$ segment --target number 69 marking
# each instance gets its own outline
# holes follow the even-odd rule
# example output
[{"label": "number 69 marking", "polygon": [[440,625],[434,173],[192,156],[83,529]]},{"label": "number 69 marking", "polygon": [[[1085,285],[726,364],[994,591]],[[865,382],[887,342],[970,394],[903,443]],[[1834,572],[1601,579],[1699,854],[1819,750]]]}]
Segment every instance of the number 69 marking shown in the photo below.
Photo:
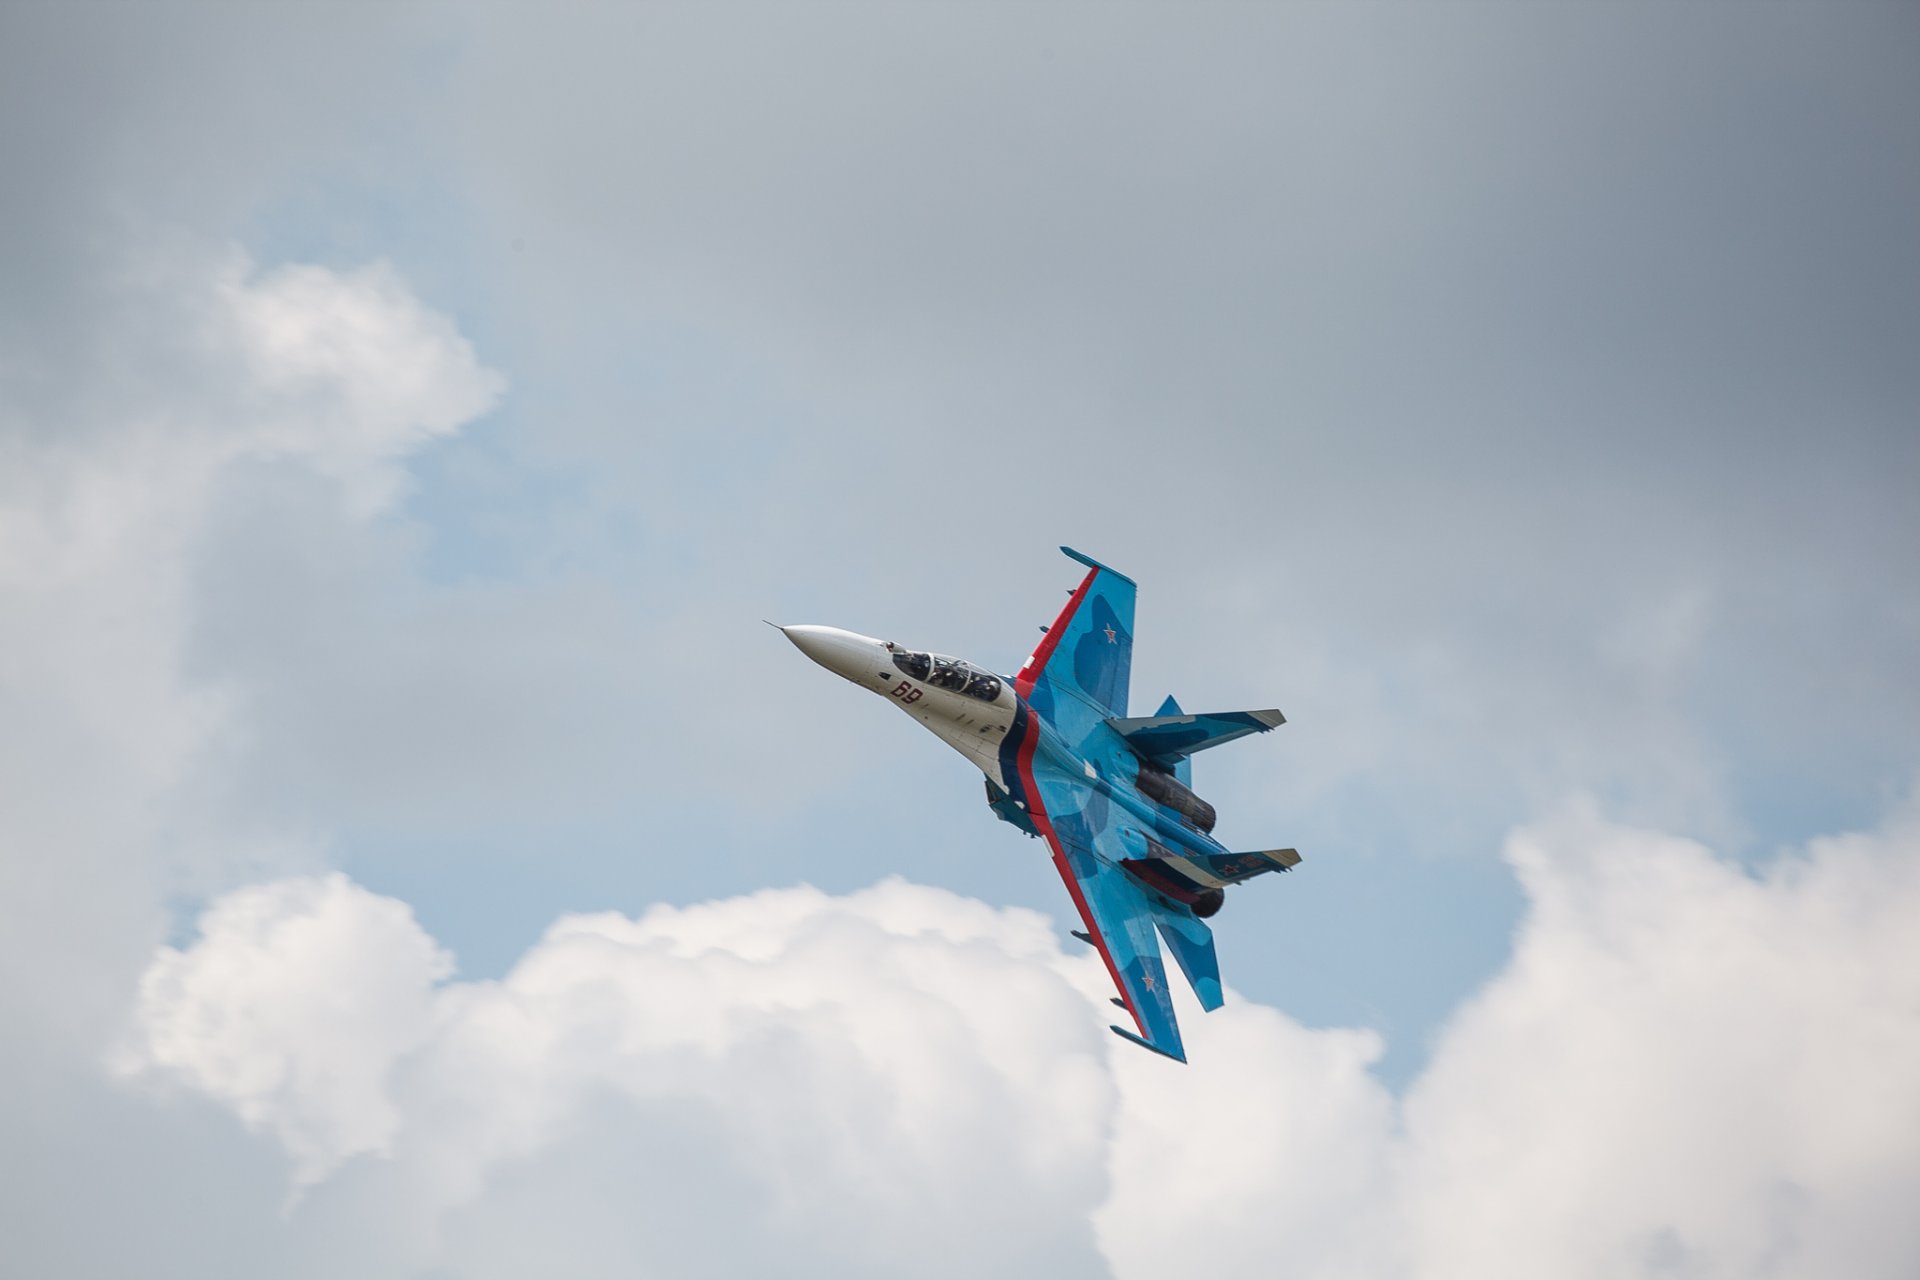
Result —
[{"label": "number 69 marking", "polygon": [[891,696],[900,699],[903,703],[910,704],[919,700],[922,695],[922,691],[913,687],[907,682],[903,681],[891,691]]}]

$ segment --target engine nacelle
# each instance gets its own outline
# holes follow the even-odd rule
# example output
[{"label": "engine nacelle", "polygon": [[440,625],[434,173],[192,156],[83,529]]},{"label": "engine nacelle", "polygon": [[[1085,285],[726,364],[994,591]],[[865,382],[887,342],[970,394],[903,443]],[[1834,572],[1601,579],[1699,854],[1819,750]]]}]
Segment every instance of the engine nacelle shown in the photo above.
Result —
[{"label": "engine nacelle", "polygon": [[1135,785],[1142,794],[1180,814],[1199,831],[1210,833],[1216,824],[1217,815],[1213,806],[1199,797],[1171,774],[1143,761],[1138,773]]},{"label": "engine nacelle", "polygon": [[1198,895],[1190,905],[1190,909],[1195,917],[1203,919],[1210,918],[1220,910],[1224,902],[1224,891],[1218,888],[1211,888]]}]

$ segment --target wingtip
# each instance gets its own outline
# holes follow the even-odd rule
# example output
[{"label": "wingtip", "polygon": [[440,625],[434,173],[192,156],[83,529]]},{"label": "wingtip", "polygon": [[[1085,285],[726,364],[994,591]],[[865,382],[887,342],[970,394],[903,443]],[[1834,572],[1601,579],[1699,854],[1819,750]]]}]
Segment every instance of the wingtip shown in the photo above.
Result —
[{"label": "wingtip", "polygon": [[1133,580],[1126,575],[1097,560],[1066,545],[1061,545],[1059,549],[1070,558],[1091,568],[1108,573],[1119,579],[1133,585]]},{"label": "wingtip", "polygon": [[1177,1044],[1171,1048],[1160,1046],[1127,1029],[1111,1024],[1109,1030],[1126,1040],[1183,1065],[1187,1062],[1183,1047]]}]

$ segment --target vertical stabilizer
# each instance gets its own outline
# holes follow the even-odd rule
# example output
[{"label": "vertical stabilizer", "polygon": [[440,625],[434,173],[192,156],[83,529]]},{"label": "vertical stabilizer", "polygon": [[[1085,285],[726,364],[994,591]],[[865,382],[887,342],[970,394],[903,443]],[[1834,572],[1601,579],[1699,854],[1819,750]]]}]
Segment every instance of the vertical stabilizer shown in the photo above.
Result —
[{"label": "vertical stabilizer", "polygon": [[1223,1005],[1223,994],[1212,932],[1206,923],[1187,914],[1169,910],[1155,902],[1152,907],[1155,922],[1162,937],[1188,981],[1204,1010],[1211,1011]]},{"label": "vertical stabilizer", "polygon": [[[1191,787],[1191,762],[1189,757],[1181,757],[1173,766],[1173,776],[1183,785]],[[1179,716],[1184,714],[1175,697],[1169,694],[1155,713],[1155,717]]]}]

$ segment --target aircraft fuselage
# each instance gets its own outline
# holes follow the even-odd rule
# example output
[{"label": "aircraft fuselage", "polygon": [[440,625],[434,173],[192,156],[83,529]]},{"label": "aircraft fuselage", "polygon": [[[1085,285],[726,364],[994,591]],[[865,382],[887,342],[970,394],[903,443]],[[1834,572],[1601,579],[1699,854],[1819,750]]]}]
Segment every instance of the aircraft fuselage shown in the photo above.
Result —
[{"label": "aircraft fuselage", "polygon": [[959,659],[913,650],[839,628],[798,624],[779,628],[809,658],[846,679],[884,697],[978,767],[1002,799],[992,804],[998,816],[1033,835],[1035,829],[1023,817],[1026,807],[1020,758],[1038,758],[1061,772],[1083,776],[1086,785],[1133,819],[1118,826],[1122,842],[1134,856],[1147,856],[1154,845],[1190,854],[1225,854],[1226,848],[1167,807],[1142,794],[1137,783],[1142,764],[1120,735],[1102,725],[1088,740],[1089,751],[1076,751],[1016,693],[1013,680]]}]

